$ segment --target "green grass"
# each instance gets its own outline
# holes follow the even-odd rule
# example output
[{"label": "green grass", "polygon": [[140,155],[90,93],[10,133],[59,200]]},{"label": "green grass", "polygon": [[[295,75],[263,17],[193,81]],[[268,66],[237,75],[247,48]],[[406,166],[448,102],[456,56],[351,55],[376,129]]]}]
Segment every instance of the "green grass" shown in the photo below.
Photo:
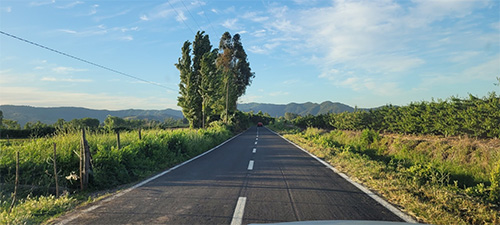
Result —
[{"label": "green grass", "polygon": [[376,132],[368,130],[361,132],[333,130],[329,131],[310,128],[302,132],[289,133],[284,136],[331,164],[357,181],[365,185],[422,222],[437,224],[500,224],[498,186],[500,179],[500,145],[498,140],[454,139],[429,136],[382,135]]},{"label": "green grass", "polygon": [[[104,190],[140,180],[184,161],[212,148],[231,137],[232,133],[224,126],[216,126],[208,129],[200,129],[150,130],[142,131],[142,139],[139,141],[137,131],[132,131],[120,133],[121,149],[116,148],[116,134],[102,133],[87,133],[87,139],[92,154],[93,168],[93,175],[87,191],[79,194],[79,180],[73,180],[65,178],[72,173],[78,174],[81,133],[60,134],[52,137],[34,139],[8,144],[0,142],[0,224],[16,224],[21,223],[36,224],[62,212],[81,202],[81,195],[89,194],[93,191]],[[20,156],[20,184],[18,192],[18,199],[11,214],[7,213],[10,203],[14,185],[15,175],[15,155],[17,151]],[[54,180],[52,158],[53,160],[53,143],[57,143],[57,158],[58,176],[60,188],[66,195],[60,198],[54,198]]]}]

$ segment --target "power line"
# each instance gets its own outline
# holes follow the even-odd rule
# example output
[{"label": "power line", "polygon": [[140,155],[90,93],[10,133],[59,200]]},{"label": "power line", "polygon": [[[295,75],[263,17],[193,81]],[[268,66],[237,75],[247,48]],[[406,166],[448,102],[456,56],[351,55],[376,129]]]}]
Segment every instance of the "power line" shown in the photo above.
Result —
[{"label": "power line", "polygon": [[204,15],[208,22],[211,28],[214,33],[214,35],[217,35],[217,33],[212,25],[212,24],[208,17],[205,9],[204,8],[202,3],[200,1],[199,3]]},{"label": "power line", "polygon": [[181,2],[186,10],[187,10],[191,17],[194,21],[198,27],[200,31],[202,30],[201,26],[200,26],[195,18],[190,11],[186,6],[187,5],[185,5],[183,0],[181,0]]},{"label": "power line", "polygon": [[178,91],[176,90],[168,87],[155,82],[149,81],[120,71],[101,65],[81,58],[65,53],[49,47],[30,41],[14,35],[8,33],[0,30],[0,33],[7,36],[36,46],[59,54],[64,56],[69,57],[82,62],[101,68],[121,75],[141,81],[147,83],[161,87],[167,89],[175,91]]},{"label": "power line", "polygon": [[172,5],[170,2],[171,1],[167,1],[170,6],[175,12],[177,15],[179,19],[181,19],[184,24],[193,34],[194,36],[195,34],[195,33],[187,24],[181,16],[180,18],[180,15],[177,11]]}]

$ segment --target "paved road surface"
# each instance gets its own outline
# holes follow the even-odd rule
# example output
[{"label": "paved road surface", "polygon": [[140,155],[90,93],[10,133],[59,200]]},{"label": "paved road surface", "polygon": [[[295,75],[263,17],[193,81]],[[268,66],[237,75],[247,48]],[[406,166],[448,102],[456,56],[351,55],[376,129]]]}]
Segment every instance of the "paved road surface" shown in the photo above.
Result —
[{"label": "paved road surface", "polygon": [[291,221],[324,220],[376,220],[401,221],[401,219],[327,167],[267,129],[254,127],[213,151],[164,175],[109,201],[100,203],[91,210],[84,212],[75,212],[64,218],[70,224],[230,224],[265,223]]}]

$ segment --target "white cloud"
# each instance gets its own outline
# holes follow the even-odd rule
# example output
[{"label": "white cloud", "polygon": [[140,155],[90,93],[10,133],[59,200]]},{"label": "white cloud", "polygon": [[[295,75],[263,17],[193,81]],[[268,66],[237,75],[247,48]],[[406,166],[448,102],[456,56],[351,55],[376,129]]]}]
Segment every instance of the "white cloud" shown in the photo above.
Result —
[{"label": "white cloud", "polygon": [[238,19],[236,18],[232,18],[234,19],[228,19],[221,25],[231,30],[234,30],[241,29],[239,25],[237,25]]},{"label": "white cloud", "polygon": [[484,80],[490,80],[494,81],[496,76],[497,78],[500,74],[500,54],[498,54],[487,61],[478,65],[469,68],[464,71],[462,76],[467,79],[462,79],[466,81],[469,80],[475,80],[479,79]]},{"label": "white cloud", "polygon": [[289,92],[278,91],[276,92],[269,93],[269,96],[275,97],[278,96],[284,96],[289,95]]},{"label": "white cloud", "polygon": [[124,10],[113,14],[107,15],[97,17],[93,18],[97,21],[100,21],[113,18],[121,16],[128,14],[131,10]]},{"label": "white cloud", "polygon": [[144,21],[148,21],[151,20],[147,17],[149,16],[143,15],[140,17],[140,20]]},{"label": "white cloud", "polygon": [[247,50],[250,52],[258,54],[263,54],[267,53],[267,50],[259,46],[249,46],[251,47]]},{"label": "white cloud", "polygon": [[250,20],[254,22],[261,23],[266,21],[270,19],[269,18],[268,16],[260,16],[260,13],[254,12],[245,12],[247,13],[243,14],[242,18]]},{"label": "white cloud", "polygon": [[256,95],[243,95],[240,99],[239,97],[238,103],[246,103],[257,102],[261,100],[262,98],[262,96]]},{"label": "white cloud", "polygon": [[261,30],[254,31],[252,34],[253,36],[258,37],[262,37],[266,35],[266,30],[264,29],[259,29]]},{"label": "white cloud", "polygon": [[177,14],[176,19],[178,22],[182,22],[187,20],[187,17],[185,16],[183,11],[177,11]]},{"label": "white cloud", "polygon": [[64,82],[81,83],[91,82],[94,80],[86,79],[82,79],[64,78],[46,77],[44,77],[40,80],[44,81],[55,82]]},{"label": "white cloud", "polygon": [[133,37],[129,35],[130,36],[124,36],[119,38],[120,40],[131,41],[133,40]]},{"label": "white cloud", "polygon": [[58,31],[71,34],[77,34],[77,32],[73,30],[65,29],[59,29]]},{"label": "white cloud", "polygon": [[13,12],[12,11],[12,7],[8,6],[9,7],[0,7],[0,11],[7,13]]},{"label": "white cloud", "polygon": [[439,0],[434,0],[430,1],[424,0],[416,0],[412,2],[416,5],[409,9],[409,15],[405,18],[405,22],[411,27],[422,27],[427,26],[432,23],[443,19],[447,17],[460,18],[470,14],[476,7],[485,5],[486,1],[461,1]]},{"label": "white cloud", "polygon": [[59,6],[56,8],[65,9],[72,8],[76,6],[77,5],[85,3],[80,1],[74,1],[76,2],[69,3],[65,5]]},{"label": "white cloud", "polygon": [[50,1],[35,1],[30,3],[29,5],[32,6],[40,6],[53,4],[57,1],[53,0],[48,0]]},{"label": "white cloud", "polygon": [[60,66],[58,67],[52,68],[52,71],[59,74],[67,74],[75,72],[80,72],[87,71],[87,69],[80,69],[69,67],[64,67]]},{"label": "white cloud", "polygon": [[94,4],[93,6],[92,4],[90,11],[88,15],[91,16],[89,15],[93,15],[97,13],[97,8],[100,6],[96,4]]}]

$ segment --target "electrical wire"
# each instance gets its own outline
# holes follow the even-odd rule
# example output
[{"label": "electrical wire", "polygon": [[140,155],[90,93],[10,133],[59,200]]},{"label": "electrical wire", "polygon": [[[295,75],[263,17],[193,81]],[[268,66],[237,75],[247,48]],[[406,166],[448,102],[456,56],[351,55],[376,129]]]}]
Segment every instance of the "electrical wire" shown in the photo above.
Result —
[{"label": "electrical wire", "polygon": [[42,48],[59,54],[85,63],[104,69],[124,76],[138,80],[143,82],[161,87],[167,89],[175,91],[178,91],[176,90],[168,87],[155,82],[149,81],[129,74],[110,68],[81,58],[65,53],[49,47],[30,41],[9,33],[0,30],[0,33],[7,36],[36,46]]},{"label": "electrical wire", "polygon": [[214,33],[214,35],[217,35],[217,33],[212,25],[212,24],[208,17],[205,9],[204,8],[202,3],[201,2],[199,3],[204,15],[208,22],[211,28]]},{"label": "electrical wire", "polygon": [[185,26],[191,31],[194,36],[195,34],[195,33],[187,24],[184,19],[181,18],[179,13],[178,12],[172,5],[170,2],[171,1],[167,1],[167,2],[170,6],[175,12],[177,15],[179,19],[181,19]]},{"label": "electrical wire", "polygon": [[201,26],[200,26],[195,18],[190,11],[186,6],[187,5],[185,5],[183,0],[181,0],[181,2],[186,10],[187,10],[191,17],[194,21],[198,27],[200,31],[202,30]]}]

